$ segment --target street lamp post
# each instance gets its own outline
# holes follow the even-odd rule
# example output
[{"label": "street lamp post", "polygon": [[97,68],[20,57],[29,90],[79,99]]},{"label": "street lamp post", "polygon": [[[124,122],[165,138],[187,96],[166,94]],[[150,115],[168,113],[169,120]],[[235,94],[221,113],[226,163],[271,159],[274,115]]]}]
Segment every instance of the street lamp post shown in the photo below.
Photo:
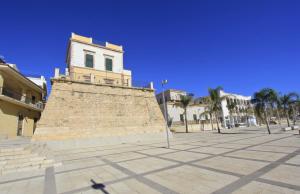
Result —
[{"label": "street lamp post", "polygon": [[163,101],[164,111],[165,125],[166,129],[167,143],[167,148],[170,148],[169,138],[168,125],[167,113],[167,109],[165,100],[164,85],[166,85],[168,81],[167,80],[163,80],[162,82],[162,86],[163,94],[162,92]]}]

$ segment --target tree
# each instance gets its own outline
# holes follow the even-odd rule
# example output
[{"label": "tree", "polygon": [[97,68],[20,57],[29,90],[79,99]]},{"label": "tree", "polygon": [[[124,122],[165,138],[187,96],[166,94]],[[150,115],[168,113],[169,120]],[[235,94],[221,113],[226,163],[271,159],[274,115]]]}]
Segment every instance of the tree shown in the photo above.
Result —
[{"label": "tree", "polygon": [[[284,113],[287,120],[288,127],[290,127],[290,124],[289,119],[290,115],[289,111],[293,110],[293,104],[297,102],[298,100],[298,96],[299,98],[298,94],[294,93],[287,93],[289,94],[282,95],[280,98],[280,102],[282,106],[283,110]],[[295,116],[294,117],[295,119]]]},{"label": "tree", "polygon": [[234,121],[233,116],[232,116],[235,111],[237,106],[236,102],[232,102],[228,101],[227,103],[227,107],[229,111],[230,117],[230,121],[232,121],[233,119],[233,125],[235,125],[235,122]]},{"label": "tree", "polygon": [[299,116],[300,114],[300,100],[298,100],[295,104],[296,110],[298,114],[297,116]]},{"label": "tree", "polygon": [[192,96],[190,95],[181,95],[180,98],[180,102],[181,104],[184,109],[185,121],[186,129],[186,133],[188,133],[188,129],[187,116],[187,108],[190,103],[192,99]]},{"label": "tree", "polygon": [[279,124],[281,125],[281,119],[282,115],[281,117],[283,111],[282,104],[280,98],[280,93],[277,97],[277,99],[275,103],[276,103],[277,110],[276,108],[276,110],[277,116],[279,120]]},{"label": "tree", "polygon": [[296,117],[297,119],[296,111],[297,113],[296,108],[298,103],[300,102],[299,95],[298,93],[292,93],[293,95],[293,100],[291,106],[292,111],[293,115],[293,125],[296,125]]},{"label": "tree", "polygon": [[212,130],[214,130],[213,121],[213,113],[214,115],[213,111],[213,107],[211,101],[211,100],[209,97],[205,99],[205,104],[206,102],[207,106],[205,106],[205,111],[200,114],[200,117],[204,116],[209,115],[210,119],[210,123],[211,123]]},{"label": "tree", "polygon": [[248,127],[250,127],[249,116],[249,115],[253,115],[254,113],[253,109],[250,104],[247,104],[245,111],[247,122]]},{"label": "tree", "polygon": [[278,93],[273,89],[269,89],[269,94],[270,104],[272,111],[276,111],[276,116],[279,123],[280,125],[281,123],[281,119],[279,115],[279,110],[281,105],[280,102]]},{"label": "tree", "polygon": [[267,110],[270,105],[271,107],[272,99],[272,89],[268,88],[263,88],[265,89],[261,89],[259,92],[255,92],[253,97],[252,102],[255,106],[255,110],[258,115],[264,120],[267,126],[268,133],[271,134],[268,118],[268,115]]},{"label": "tree", "polygon": [[214,89],[210,88],[208,89],[209,95],[211,102],[212,110],[215,116],[217,125],[218,133],[221,133],[219,123],[218,118],[222,109],[221,102],[226,99],[227,96],[220,96],[220,90],[223,90],[223,88],[219,86],[220,87],[218,87]]},{"label": "tree", "polygon": [[262,122],[264,119],[262,113],[263,111],[261,106],[256,105],[255,107],[254,105],[254,113],[257,119],[259,125],[261,126]]}]

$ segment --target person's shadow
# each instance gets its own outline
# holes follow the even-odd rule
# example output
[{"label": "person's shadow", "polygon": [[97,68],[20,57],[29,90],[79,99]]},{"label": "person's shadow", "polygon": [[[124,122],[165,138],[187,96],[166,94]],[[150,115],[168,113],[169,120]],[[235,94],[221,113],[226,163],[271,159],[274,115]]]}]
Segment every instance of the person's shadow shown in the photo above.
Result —
[{"label": "person's shadow", "polygon": [[94,184],[91,186],[93,189],[100,190],[105,194],[109,194],[110,193],[105,190],[105,185],[101,183],[97,183],[92,179],[91,178],[91,182]]}]

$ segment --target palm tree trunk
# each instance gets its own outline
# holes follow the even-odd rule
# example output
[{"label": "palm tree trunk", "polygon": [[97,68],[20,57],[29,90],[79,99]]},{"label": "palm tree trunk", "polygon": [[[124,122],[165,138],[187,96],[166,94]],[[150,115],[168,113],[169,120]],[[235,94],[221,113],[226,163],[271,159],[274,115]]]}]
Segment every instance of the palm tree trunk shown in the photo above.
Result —
[{"label": "palm tree trunk", "polygon": [[221,133],[220,130],[218,119],[217,115],[215,114],[217,125],[218,133]]},{"label": "palm tree trunk", "polygon": [[286,110],[285,113],[287,121],[288,127],[290,127],[289,116]]},{"label": "palm tree trunk", "polygon": [[277,119],[280,125],[281,125],[281,120],[278,109],[276,109]]},{"label": "palm tree trunk", "polygon": [[210,112],[210,121],[212,129],[213,131],[214,129],[212,117],[212,114]]},{"label": "palm tree trunk", "polygon": [[268,110],[267,113],[266,112],[268,119],[268,121],[271,121],[272,113],[272,111],[269,112]]},{"label": "palm tree trunk", "polygon": [[231,112],[230,115],[230,127],[228,128],[232,128],[232,127],[233,123],[232,125],[233,117]]},{"label": "palm tree trunk", "polygon": [[268,118],[266,111],[264,111],[264,115],[267,127],[268,133],[271,134],[269,125]]},{"label": "palm tree trunk", "polygon": [[186,129],[186,133],[188,133],[188,129],[187,116],[187,112],[186,108],[184,109],[185,113],[185,121]]},{"label": "palm tree trunk", "polygon": [[293,125],[297,124],[296,123],[296,118],[295,113],[294,106],[292,106],[293,118]]}]

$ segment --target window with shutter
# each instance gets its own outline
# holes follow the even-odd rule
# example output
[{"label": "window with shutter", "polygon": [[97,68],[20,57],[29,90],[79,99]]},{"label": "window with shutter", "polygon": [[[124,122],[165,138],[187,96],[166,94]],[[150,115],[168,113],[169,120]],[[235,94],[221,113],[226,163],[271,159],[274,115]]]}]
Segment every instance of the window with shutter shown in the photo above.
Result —
[{"label": "window with shutter", "polygon": [[113,65],[113,63],[112,59],[108,58],[105,58],[105,65],[106,71],[112,71],[113,70],[113,66],[112,68]]},{"label": "window with shutter", "polygon": [[93,68],[94,64],[93,59],[93,55],[87,54],[85,56],[85,66],[91,68]]}]

